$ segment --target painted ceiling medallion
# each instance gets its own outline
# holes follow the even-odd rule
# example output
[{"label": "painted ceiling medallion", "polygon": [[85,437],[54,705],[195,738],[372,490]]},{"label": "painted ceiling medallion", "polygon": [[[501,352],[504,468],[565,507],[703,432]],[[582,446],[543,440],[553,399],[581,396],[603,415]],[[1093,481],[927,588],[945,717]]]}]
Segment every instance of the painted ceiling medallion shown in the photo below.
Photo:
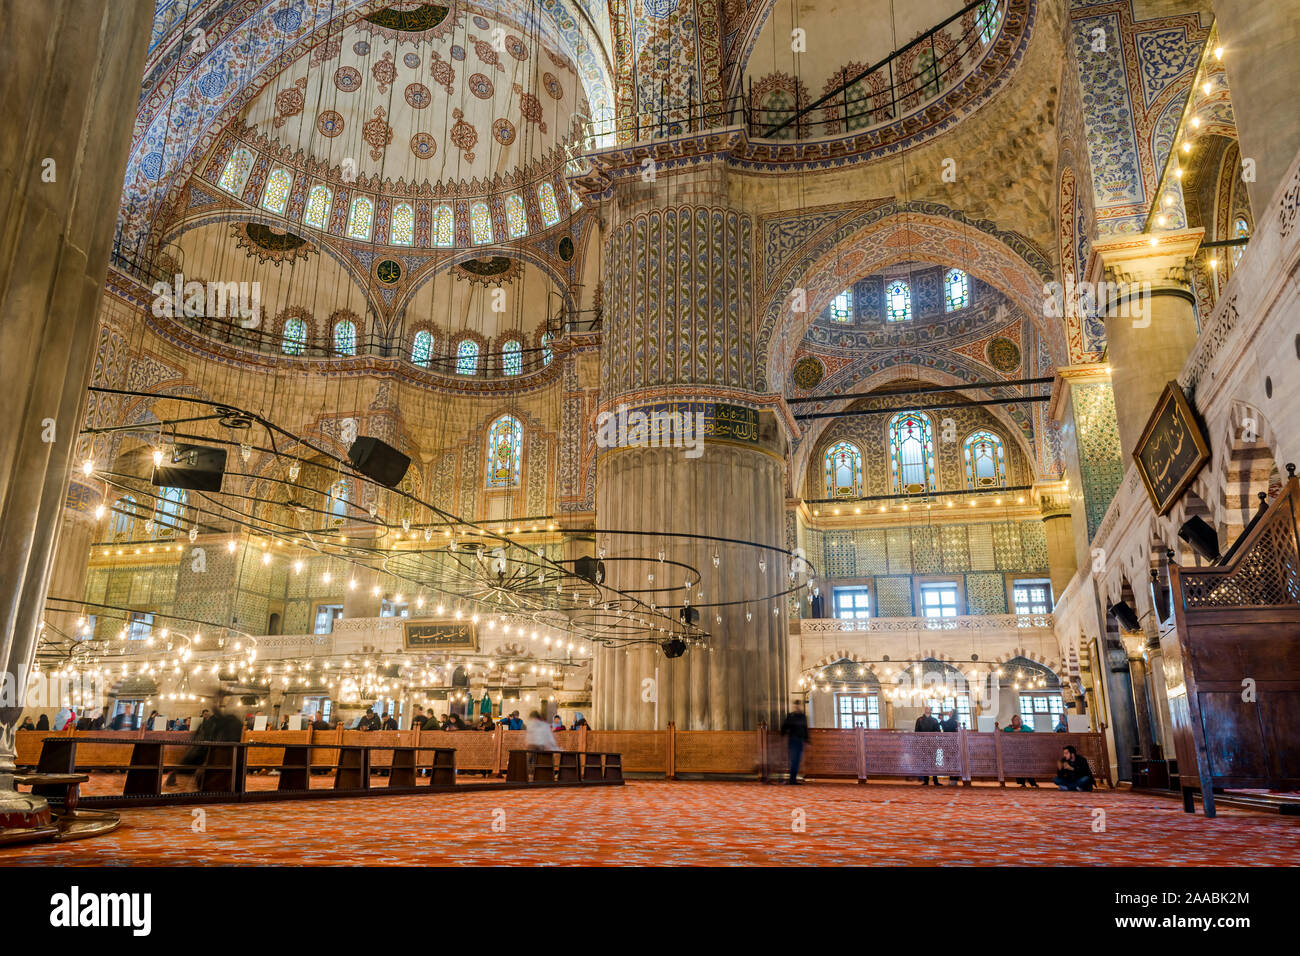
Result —
[{"label": "painted ceiling medallion", "polygon": [[477,97],[481,99],[490,99],[494,94],[495,90],[491,80],[483,74],[479,73],[474,73],[469,77],[467,81],[470,91]]},{"label": "painted ceiling medallion", "polygon": [[547,132],[547,124],[543,121],[542,105],[536,96],[523,90],[522,86],[518,84],[513,84],[513,91],[520,97],[521,111],[524,118],[530,122],[537,124],[542,133]]},{"label": "painted ceiling medallion", "polygon": [[[466,40],[474,46],[477,55],[482,62],[495,68],[500,71],[504,71],[504,67],[494,46],[489,41],[479,39],[472,35],[468,35]],[[486,21],[480,29],[487,29]]]},{"label": "painted ceiling medallion", "polygon": [[507,35],[505,42],[506,51],[515,59],[521,61],[527,60],[529,53],[528,48],[522,40],[513,35]]},{"label": "painted ceiling medallion", "polygon": [[317,67],[338,56],[342,47],[341,40],[337,38],[332,38],[320,44],[313,50],[309,62],[309,67]]},{"label": "painted ceiling medallion", "polygon": [[370,52],[370,44],[365,41],[358,41],[353,44],[352,50],[355,54],[362,57],[367,56]]},{"label": "painted ceiling medallion", "polygon": [[426,132],[421,132],[416,134],[411,138],[410,145],[411,150],[419,159],[427,159],[435,155],[437,147],[434,137],[430,134]]},{"label": "painted ceiling medallion", "polygon": [[561,238],[557,245],[557,251],[559,256],[562,261],[567,262],[571,261],[574,255],[575,250],[574,243],[571,237],[566,235]]},{"label": "painted ceiling medallion", "polygon": [[350,66],[342,66],[335,72],[334,83],[339,90],[345,92],[354,92],[362,86],[362,77],[358,70]]},{"label": "painted ceiling medallion", "polygon": [[[435,83],[443,87],[448,95],[454,94],[455,69],[448,61],[442,59],[438,51],[434,50],[432,54],[430,73]],[[453,57],[455,48],[452,49]]]},{"label": "painted ceiling medallion", "polygon": [[371,68],[371,73],[377,84],[378,93],[385,94],[396,77],[396,69],[391,52],[385,52],[380,60],[376,61]]},{"label": "painted ceiling medallion", "polygon": [[402,269],[399,263],[390,259],[386,259],[378,263],[375,274],[378,279],[386,284],[393,284],[399,281],[402,276]]},{"label": "painted ceiling medallion", "polygon": [[811,390],[821,383],[825,374],[825,367],[819,359],[810,356],[806,356],[795,363],[791,377],[796,387],[803,390]]},{"label": "painted ceiling medallion", "polygon": [[309,257],[315,250],[311,243],[303,237],[259,223],[251,222],[239,222],[234,224],[232,232],[238,247],[243,248],[250,257],[255,257],[261,262],[279,263]]},{"label": "painted ceiling medallion", "polygon": [[415,52],[409,52],[404,55],[403,60],[404,64],[409,68],[414,69],[418,68],[420,64],[420,58]]},{"label": "painted ceiling medallion", "polygon": [[1021,353],[1017,344],[1006,337],[995,337],[989,340],[986,351],[990,364],[999,371],[1006,373],[1018,371],[1021,366]]},{"label": "painted ceiling medallion", "polygon": [[392,142],[393,136],[393,128],[385,121],[386,111],[381,107],[376,107],[374,111],[374,118],[367,120],[363,127],[363,140],[372,147],[370,151],[370,159],[377,160],[381,158],[384,148]]},{"label": "painted ceiling medallion", "polygon": [[494,138],[502,145],[508,146],[513,142],[516,136],[516,130],[514,126],[508,119],[502,118],[498,118],[493,123],[492,129]]},{"label": "painted ceiling medallion", "polygon": [[502,255],[467,260],[456,265],[452,270],[458,277],[476,283],[488,286],[496,286],[514,280],[520,273],[518,261]]},{"label": "painted ceiling medallion", "polygon": [[458,148],[464,151],[466,159],[472,162],[474,158],[473,148],[478,143],[478,134],[474,126],[464,120],[464,112],[457,107],[453,112],[453,117],[456,121],[452,128],[450,135],[451,142]]},{"label": "painted ceiling medallion", "polygon": [[560,100],[563,96],[563,87],[557,78],[550,72],[543,73],[543,85],[547,92],[553,99]]},{"label": "painted ceiling medallion", "polygon": [[441,36],[454,27],[458,18],[453,14],[452,5],[429,3],[397,3],[363,16],[356,26],[370,34],[400,43],[405,42],[418,43],[422,40]]},{"label": "painted ceiling medallion", "polygon": [[341,134],[344,128],[344,121],[342,116],[334,110],[325,110],[317,116],[317,128],[321,135],[328,138],[334,138]]},{"label": "painted ceiling medallion", "polygon": [[432,101],[431,91],[421,83],[416,82],[410,84],[406,87],[404,95],[407,103],[414,109],[423,109],[428,107]]},{"label": "painted ceiling medallion", "polygon": [[291,86],[277,93],[275,100],[276,115],[272,123],[276,128],[280,128],[287,122],[290,117],[295,116],[302,112],[305,104],[304,90],[307,84],[307,77],[301,77]]}]

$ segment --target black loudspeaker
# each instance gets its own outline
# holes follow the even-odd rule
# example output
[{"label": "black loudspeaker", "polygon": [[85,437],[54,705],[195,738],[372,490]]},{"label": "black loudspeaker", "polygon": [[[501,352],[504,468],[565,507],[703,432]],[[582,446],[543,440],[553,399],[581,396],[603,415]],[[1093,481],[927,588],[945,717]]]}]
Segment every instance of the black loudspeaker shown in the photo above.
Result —
[{"label": "black loudspeaker", "polygon": [[679,617],[682,623],[688,626],[699,623],[700,615],[698,608],[688,607],[682,607],[679,612]]},{"label": "black loudspeaker", "polygon": [[155,486],[214,492],[221,491],[227,452],[224,448],[183,444],[175,444],[170,463],[154,466],[150,482]]},{"label": "black loudspeaker", "polygon": [[685,642],[675,638],[664,643],[662,647],[665,657],[670,659],[679,658],[685,653],[687,646]]},{"label": "black loudspeaker", "polygon": [[1211,562],[1217,561],[1220,555],[1217,535],[1211,526],[1198,516],[1193,516],[1183,523],[1178,532],[1178,536],[1203,558]]},{"label": "black loudspeaker", "polygon": [[1134,632],[1142,630],[1136,612],[1125,602],[1121,601],[1111,605],[1108,609],[1109,613],[1116,618],[1122,629],[1128,632]]},{"label": "black loudspeaker", "polygon": [[575,575],[591,583],[595,584],[605,581],[605,565],[594,557],[584,556],[576,559],[575,564]]},{"label": "black loudspeaker", "polygon": [[348,455],[350,461],[359,472],[385,486],[392,488],[399,484],[410,465],[410,458],[378,438],[365,436],[357,438],[349,450]]}]

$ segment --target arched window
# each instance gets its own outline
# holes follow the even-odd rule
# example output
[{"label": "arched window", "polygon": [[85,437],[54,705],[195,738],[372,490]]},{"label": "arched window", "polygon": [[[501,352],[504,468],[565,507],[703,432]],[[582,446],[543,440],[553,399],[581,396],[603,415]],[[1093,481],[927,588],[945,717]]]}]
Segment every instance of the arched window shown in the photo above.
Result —
[{"label": "arched window", "polygon": [[504,374],[508,376],[519,375],[522,370],[522,344],[516,340],[511,340],[504,343],[502,355],[502,365]]},{"label": "arched window", "polygon": [[285,322],[282,334],[282,351],[288,355],[301,355],[305,353],[307,342],[307,327],[304,320],[293,316]]},{"label": "arched window", "polygon": [[541,335],[542,356],[544,365],[549,365],[553,358],[553,352],[550,347],[553,337],[551,331],[546,331]]},{"label": "arched window", "polygon": [[[790,118],[795,111],[795,101],[790,91],[779,87],[771,90],[763,100],[761,105],[762,113],[762,127],[769,129],[780,124]],[[797,121],[770,135],[776,139],[791,139],[795,137],[798,125]]]},{"label": "arched window", "polygon": [[392,218],[391,233],[391,243],[398,245],[412,245],[414,241],[414,214],[412,206],[407,203],[399,203],[394,206]]},{"label": "arched window", "polygon": [[331,523],[338,525],[343,524],[347,519],[349,497],[348,484],[345,479],[339,479],[330,488],[329,512]]},{"label": "arched window", "polygon": [[556,225],[560,220],[560,215],[555,194],[554,188],[550,182],[542,182],[537,188],[538,202],[544,227],[550,227]]},{"label": "arched window", "polygon": [[923,49],[916,57],[916,79],[911,83],[912,92],[920,92],[923,98],[928,99],[937,96],[940,91],[940,84],[939,71],[935,55],[930,49]]},{"label": "arched window", "polygon": [[493,242],[493,233],[490,210],[486,202],[479,202],[472,205],[470,213],[471,223],[471,237],[474,244],[485,244]]},{"label": "arched window", "polygon": [[433,346],[433,336],[428,330],[420,330],[415,334],[411,353],[411,361],[415,364],[427,368],[431,365]]},{"label": "arched window", "polygon": [[179,531],[183,517],[186,500],[186,492],[182,489],[165,487],[157,501],[155,520],[159,536],[173,535]]},{"label": "arched window", "polygon": [[333,330],[334,349],[337,354],[350,356],[356,354],[356,328],[353,322],[345,319],[336,323]]},{"label": "arched window", "polygon": [[333,198],[331,190],[327,186],[319,184],[310,189],[304,215],[304,224],[320,229],[325,229],[327,226]]},{"label": "arched window", "polygon": [[577,192],[570,186],[568,188],[568,192],[571,212],[575,213],[582,208],[583,204]]},{"label": "arched window", "polygon": [[831,318],[835,321],[847,323],[853,321],[853,312],[852,289],[845,289],[834,298],[830,307]]},{"label": "arched window", "polygon": [[969,304],[969,281],[966,273],[956,268],[949,270],[945,275],[944,285],[945,293],[945,311],[950,312],[964,308]]},{"label": "arched window", "polygon": [[247,149],[237,149],[230,157],[226,164],[218,183],[220,188],[234,195],[239,195],[242,191],[252,168],[252,155]]},{"label": "arched window", "polygon": [[474,340],[466,338],[460,341],[457,348],[457,364],[456,368],[457,374],[468,375],[473,375],[477,373],[479,346]]},{"label": "arched window", "polygon": [[287,355],[302,355],[307,349],[307,323],[295,317],[285,321],[285,331],[280,335],[279,348]]},{"label": "arched window", "polygon": [[826,492],[828,497],[859,497],[862,492],[862,456],[858,447],[846,441],[840,441],[831,446],[825,453],[824,460],[826,479]]},{"label": "arched window", "polygon": [[110,532],[113,539],[130,539],[133,534],[136,517],[136,501],[131,495],[123,495],[113,506],[113,515]]},{"label": "arched window", "polygon": [[433,246],[448,247],[453,246],[454,238],[454,213],[450,205],[441,205],[434,211],[433,220]]},{"label": "arched window", "polygon": [[275,168],[269,176],[263,194],[262,207],[278,215],[284,215],[292,185],[292,178],[288,171],[282,168]]},{"label": "arched window", "polygon": [[505,207],[506,222],[510,238],[520,238],[526,235],[528,231],[528,224],[525,206],[521,197],[515,193],[506,198]]},{"label": "arched window", "polygon": [[[1232,239],[1243,239],[1248,238],[1250,229],[1248,222],[1243,217],[1238,217],[1234,222]],[[1233,269],[1237,266],[1246,247],[1246,242],[1232,247],[1230,254]]]},{"label": "arched window", "polygon": [[987,0],[979,8],[976,15],[976,24],[979,30],[981,42],[986,45],[990,43],[996,35],[1002,18],[1002,7],[998,0]]},{"label": "arched window", "polygon": [[915,494],[935,490],[934,452],[930,419],[926,416],[918,413],[904,412],[896,415],[891,419],[888,428],[888,436],[893,488],[895,493]]},{"label": "arched window", "polygon": [[1003,445],[1000,438],[987,430],[979,430],[969,435],[963,444],[963,450],[968,486],[973,489],[977,488],[1001,486],[1005,484],[1005,462]]},{"label": "arched window", "polygon": [[488,458],[487,483],[489,487],[513,487],[519,485],[522,453],[522,427],[517,419],[509,415],[505,415],[496,420],[490,428],[488,438]]},{"label": "arched window", "polygon": [[885,295],[886,313],[888,321],[904,321],[911,318],[911,304],[910,289],[907,282],[900,280],[895,280],[886,286]]},{"label": "arched window", "polygon": [[347,234],[349,238],[364,240],[370,240],[373,214],[373,203],[368,197],[358,196],[353,201],[348,221]]}]

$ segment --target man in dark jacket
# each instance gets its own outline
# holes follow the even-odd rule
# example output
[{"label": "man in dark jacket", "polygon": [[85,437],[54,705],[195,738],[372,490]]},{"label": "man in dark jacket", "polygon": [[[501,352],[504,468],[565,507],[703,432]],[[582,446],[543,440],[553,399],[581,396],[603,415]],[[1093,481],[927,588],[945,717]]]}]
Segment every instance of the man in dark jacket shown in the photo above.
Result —
[{"label": "man in dark jacket", "polygon": [[[925,706],[916,721],[914,728],[915,732],[937,733],[942,729],[940,723],[931,714],[929,706]],[[922,776],[921,781],[922,785],[928,785],[932,779],[935,786],[942,786],[937,776],[927,777]]]},{"label": "man in dark jacket", "polygon": [[390,714],[385,713],[382,720],[381,729],[386,730],[399,730],[399,725],[395,717]]},{"label": "man in dark jacket", "polygon": [[804,748],[810,737],[807,719],[800,702],[795,701],[791,712],[784,718],[780,733],[787,738],[789,769],[788,784],[793,785],[800,783],[797,777],[802,758]]},{"label": "man in dark jacket", "polygon": [[[958,712],[954,707],[940,723],[941,731],[945,733],[958,733],[961,728]],[[956,775],[949,775],[949,781],[955,783],[959,782],[960,777]]]},{"label": "man in dark jacket", "polygon": [[418,730],[422,730],[425,724],[429,718],[425,714],[422,706],[415,707],[415,714],[412,720],[412,725],[411,729]]},{"label": "man in dark jacket", "polygon": [[[211,718],[206,720],[195,730],[193,740],[197,743],[187,749],[180,762],[184,766],[168,775],[164,784],[165,788],[173,788],[177,786],[176,776],[180,775],[194,776],[194,785],[197,790],[203,790],[203,767],[210,748],[196,744],[200,741],[213,741],[236,742],[241,741],[245,723],[233,714],[226,714],[217,709]],[[225,752],[220,762],[225,764]],[[227,753],[230,748],[220,748]]]},{"label": "man in dark jacket", "polygon": [[1095,784],[1089,762],[1083,755],[1078,753],[1075,747],[1067,745],[1063,749],[1063,755],[1058,765],[1058,773],[1053,780],[1060,790],[1091,792]]}]

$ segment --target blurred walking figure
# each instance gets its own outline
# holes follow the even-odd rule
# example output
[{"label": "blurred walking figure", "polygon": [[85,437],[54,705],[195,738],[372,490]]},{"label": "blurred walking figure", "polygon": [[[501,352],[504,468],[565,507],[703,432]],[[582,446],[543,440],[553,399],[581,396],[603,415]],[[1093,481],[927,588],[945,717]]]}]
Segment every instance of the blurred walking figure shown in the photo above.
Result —
[{"label": "blurred walking figure", "polygon": [[784,719],[780,733],[787,738],[789,773],[787,784],[794,785],[799,783],[798,772],[802,759],[804,747],[810,738],[807,719],[800,702],[795,701],[791,712]]},{"label": "blurred walking figure", "polygon": [[553,752],[561,749],[550,726],[537,711],[532,711],[525,723],[525,749],[530,751],[528,758],[528,771],[530,779],[536,767],[536,758],[534,754],[540,752]]}]

